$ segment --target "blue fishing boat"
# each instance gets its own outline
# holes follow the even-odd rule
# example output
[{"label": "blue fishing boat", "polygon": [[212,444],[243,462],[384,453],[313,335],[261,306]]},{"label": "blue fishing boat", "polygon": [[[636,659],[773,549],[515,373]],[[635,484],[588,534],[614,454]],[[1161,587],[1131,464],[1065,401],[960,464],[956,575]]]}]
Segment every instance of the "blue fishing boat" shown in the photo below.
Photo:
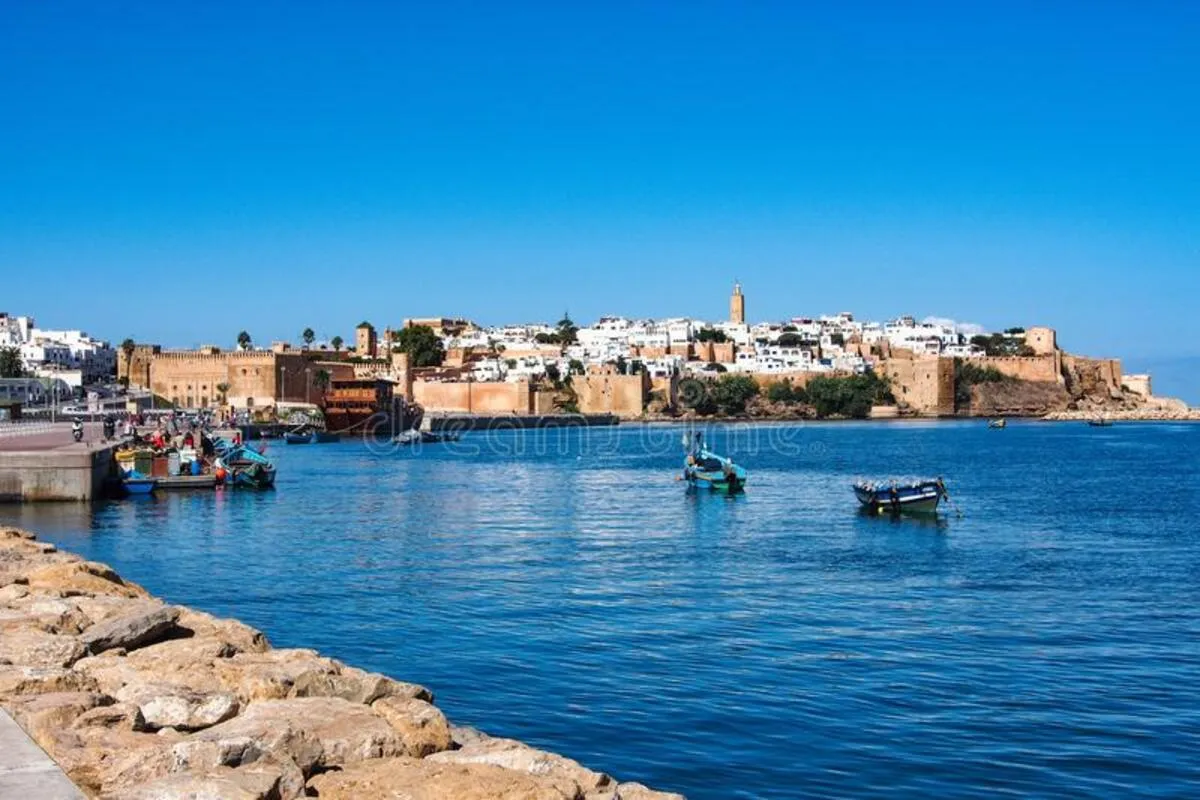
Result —
[{"label": "blue fishing boat", "polygon": [[131,495],[145,495],[153,492],[157,483],[156,479],[136,471],[128,471],[121,479],[121,484],[125,493]]},{"label": "blue fishing boat", "polygon": [[942,478],[914,481],[858,481],[853,487],[856,497],[864,509],[871,513],[935,513],[942,499],[950,499]]},{"label": "blue fishing boat", "polygon": [[703,442],[703,434],[697,431],[692,438],[685,434],[683,442],[687,452],[684,464],[682,479],[687,482],[689,490],[705,488],[711,491],[732,495],[744,492],[748,474],[745,469],[735,464],[732,460],[707,450]]}]

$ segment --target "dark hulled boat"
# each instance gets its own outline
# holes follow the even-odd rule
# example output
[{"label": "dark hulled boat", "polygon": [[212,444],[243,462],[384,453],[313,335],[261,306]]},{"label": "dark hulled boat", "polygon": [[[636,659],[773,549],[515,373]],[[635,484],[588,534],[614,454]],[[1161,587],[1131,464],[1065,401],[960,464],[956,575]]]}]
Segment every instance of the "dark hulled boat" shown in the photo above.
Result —
[{"label": "dark hulled boat", "polygon": [[942,499],[948,499],[949,495],[941,478],[929,480],[906,482],[891,481],[877,482],[860,481],[853,486],[857,499],[865,510],[871,513],[935,513]]}]

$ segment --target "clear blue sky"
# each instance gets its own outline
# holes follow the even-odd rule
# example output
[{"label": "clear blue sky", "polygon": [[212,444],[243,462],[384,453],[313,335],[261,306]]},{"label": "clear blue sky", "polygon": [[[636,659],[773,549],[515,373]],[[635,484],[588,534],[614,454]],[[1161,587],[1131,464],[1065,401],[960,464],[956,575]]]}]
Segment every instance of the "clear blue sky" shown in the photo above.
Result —
[{"label": "clear blue sky", "polygon": [[42,324],[175,345],[228,344],[243,327],[258,341],[297,336],[305,326],[347,337],[364,317],[381,326],[411,315],[465,315],[486,323],[556,318],[564,309],[583,322],[602,314],[723,317],[734,277],[744,283],[753,320],[852,310],[864,318],[937,315],[990,325],[1052,324],[1071,351],[1134,358],[1197,356],[1200,254],[1200,4],[1185,2],[1016,2],[999,3],[304,3],[4,3],[0,16],[0,310],[34,314]]}]

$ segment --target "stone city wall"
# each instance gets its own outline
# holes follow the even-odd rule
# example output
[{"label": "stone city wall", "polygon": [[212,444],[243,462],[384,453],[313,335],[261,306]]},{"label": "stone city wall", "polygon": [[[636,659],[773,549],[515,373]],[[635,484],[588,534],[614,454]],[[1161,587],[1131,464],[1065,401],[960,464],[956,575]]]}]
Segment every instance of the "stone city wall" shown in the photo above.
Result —
[{"label": "stone city wall", "polygon": [[645,413],[646,403],[650,390],[650,379],[644,372],[633,375],[623,375],[605,372],[574,376],[572,385],[577,394],[579,411],[585,414],[611,413],[626,419],[640,417]]},{"label": "stone city wall", "polygon": [[982,368],[992,368],[1007,376],[1015,379],[1036,382],[1054,382],[1062,380],[1061,354],[1057,353],[1029,356],[989,356],[966,359],[967,362]]},{"label": "stone city wall", "polygon": [[532,410],[531,391],[527,381],[509,382],[447,382],[415,380],[412,385],[412,398],[427,412],[445,412],[487,414],[530,414]]}]

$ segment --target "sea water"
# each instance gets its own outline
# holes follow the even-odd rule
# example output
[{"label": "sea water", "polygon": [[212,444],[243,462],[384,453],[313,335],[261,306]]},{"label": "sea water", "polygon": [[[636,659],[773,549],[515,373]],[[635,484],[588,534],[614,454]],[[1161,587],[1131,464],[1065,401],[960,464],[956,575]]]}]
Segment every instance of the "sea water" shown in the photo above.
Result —
[{"label": "sea water", "polygon": [[[280,471],[275,491],[180,493],[94,505],[0,507],[0,517],[116,570],[169,601],[235,617],[264,630],[277,647],[311,647],[361,667],[430,686],[451,720],[559,752],[614,775],[703,798],[927,796],[1194,796],[1200,777],[1200,425],[1015,423],[998,432],[980,422],[877,424],[738,425],[705,429],[715,450],[732,455],[751,472],[747,493],[735,498],[688,493],[679,481],[682,427],[656,426],[470,434],[457,444],[395,449],[360,442],[268,448]],[[952,493],[937,521],[863,516],[849,487],[855,478],[941,475]]]}]

